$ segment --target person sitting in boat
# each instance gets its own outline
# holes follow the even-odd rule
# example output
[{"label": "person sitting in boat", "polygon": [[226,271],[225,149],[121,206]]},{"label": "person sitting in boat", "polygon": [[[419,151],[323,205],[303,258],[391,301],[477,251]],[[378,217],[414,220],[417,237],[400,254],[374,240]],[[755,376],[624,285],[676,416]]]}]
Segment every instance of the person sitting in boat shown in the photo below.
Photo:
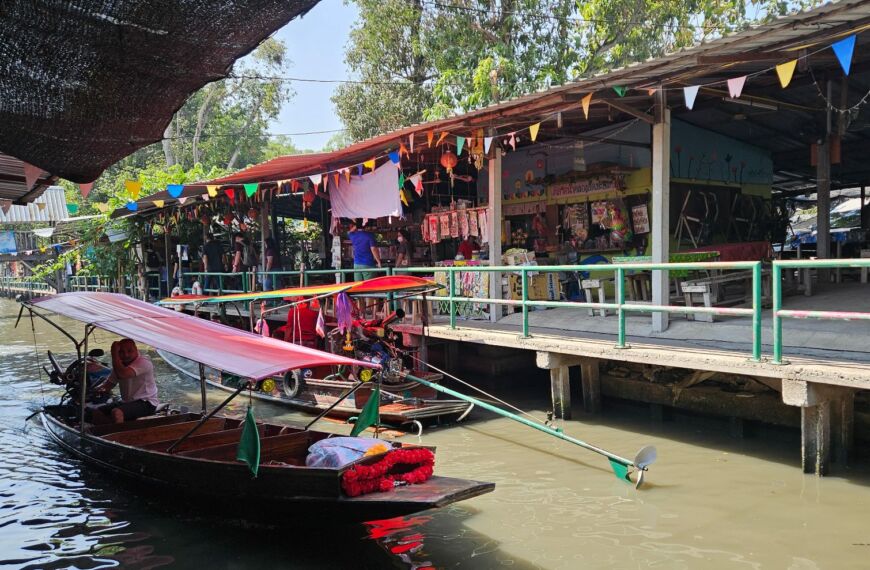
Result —
[{"label": "person sitting in boat", "polygon": [[96,424],[121,423],[153,414],[158,406],[157,391],[152,362],[148,357],[140,354],[134,340],[125,338],[120,341],[114,341],[111,347],[112,371],[102,391],[110,391],[116,383],[120,385],[121,402],[103,405],[93,411],[92,422]]},{"label": "person sitting in boat", "polygon": [[290,307],[288,311],[287,322],[284,327],[284,340],[290,342],[311,348],[317,348],[318,340],[318,336],[316,331],[318,315],[318,312],[311,307],[309,300],[303,300],[303,302]]}]

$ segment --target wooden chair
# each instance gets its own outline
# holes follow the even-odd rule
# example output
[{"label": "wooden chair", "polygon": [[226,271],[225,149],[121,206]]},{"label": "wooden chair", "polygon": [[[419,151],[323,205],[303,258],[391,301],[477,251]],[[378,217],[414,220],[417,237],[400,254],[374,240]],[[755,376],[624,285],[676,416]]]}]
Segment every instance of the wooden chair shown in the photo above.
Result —
[{"label": "wooden chair", "polygon": [[[581,288],[583,289],[585,296],[587,302],[594,302],[595,295],[594,291],[597,291],[598,303],[606,303],[606,296],[604,287],[606,283],[615,281],[613,277],[607,277],[609,278],[591,279],[585,279],[581,281]],[[600,316],[605,317],[607,314],[607,310],[602,308],[598,309]],[[596,310],[591,308],[588,311],[590,316],[594,316]]]}]

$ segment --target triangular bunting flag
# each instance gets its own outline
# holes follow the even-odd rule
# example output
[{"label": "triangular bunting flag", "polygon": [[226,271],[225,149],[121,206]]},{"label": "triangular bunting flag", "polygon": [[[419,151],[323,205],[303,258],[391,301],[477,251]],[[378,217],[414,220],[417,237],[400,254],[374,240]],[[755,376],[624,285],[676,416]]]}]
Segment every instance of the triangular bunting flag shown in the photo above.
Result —
[{"label": "triangular bunting flag", "polygon": [[85,200],[92,189],[94,184],[94,182],[90,182],[92,183],[83,184],[79,184],[80,193]]},{"label": "triangular bunting flag", "polygon": [[315,174],[308,177],[310,181],[314,184],[315,188],[320,185],[321,181],[322,181],[323,175],[321,174]]},{"label": "triangular bunting flag", "polygon": [[532,142],[535,142],[538,134],[541,123],[536,123],[538,124],[534,124],[529,127],[529,131]]},{"label": "triangular bunting flag", "polygon": [[126,209],[127,209],[134,212],[138,210],[138,205],[135,201],[131,201],[126,204]]},{"label": "triangular bunting flag", "polygon": [[441,144],[445,139],[448,135],[449,133],[445,131],[441,133],[436,144],[436,146]]},{"label": "triangular bunting flag", "polygon": [[625,96],[627,89],[625,86],[614,86],[613,89],[617,94],[620,98]]},{"label": "triangular bunting flag", "polygon": [[493,138],[494,137],[484,137],[484,153],[488,155],[489,151]]},{"label": "triangular bunting flag", "polygon": [[398,182],[398,186],[400,189],[404,187],[405,181],[404,173],[400,172]]},{"label": "triangular bunting flag", "polygon": [[184,186],[180,184],[171,184],[167,186],[167,191],[172,198],[178,198],[182,194]]},{"label": "triangular bunting flag", "polygon": [[219,185],[208,185],[207,188],[207,192],[209,196],[213,198],[216,197],[219,189]]},{"label": "triangular bunting flag", "polygon": [[351,177],[351,172],[349,168],[344,168],[343,171],[345,175],[346,180],[349,184]]},{"label": "triangular bunting flag", "polygon": [[359,414],[350,434],[354,438],[367,428],[379,424],[380,385],[376,385],[360,414]]},{"label": "triangular bunting flag", "polygon": [[95,208],[102,213],[106,213],[107,212],[109,208],[108,204],[104,203],[96,203],[98,204],[94,204]]},{"label": "triangular bunting flag", "polygon": [[364,165],[362,164],[358,164],[357,167],[358,176],[360,176],[360,178],[363,174]]},{"label": "triangular bunting flag", "polygon": [[423,188],[422,183],[422,177],[419,173],[411,176],[408,180],[413,184],[415,190],[418,194],[422,196],[422,192]]},{"label": "triangular bunting flag", "polygon": [[235,190],[231,188],[230,188],[225,191],[225,193],[229,199],[231,204],[235,203],[234,202],[235,194]]},{"label": "triangular bunting flag", "polygon": [[257,192],[259,184],[257,183],[247,183],[243,185],[247,197],[251,197]]},{"label": "triangular bunting flag", "polygon": [[511,133],[510,137],[508,141],[508,144],[510,144],[512,148],[512,150],[516,151],[516,138],[515,133]]},{"label": "triangular bunting flag", "polygon": [[856,35],[852,35],[831,45],[831,47],[834,52],[846,75],[849,75],[856,39]]},{"label": "triangular bunting flag", "polygon": [[322,338],[325,338],[326,334],[325,321],[323,314],[322,306],[319,312],[315,327],[316,334]]},{"label": "triangular bunting flag", "polygon": [[398,165],[400,161],[400,156],[398,151],[390,151],[388,154],[390,160],[393,164]]},{"label": "triangular bunting flag", "polygon": [[409,202],[405,193],[404,189],[400,189],[400,199],[403,204],[408,207],[409,207]]},{"label": "triangular bunting flag", "polygon": [[209,201],[210,199],[210,197],[208,193],[206,193],[201,195],[201,199],[205,202]]},{"label": "triangular bunting flag", "polygon": [[334,184],[337,189],[340,185],[340,181],[341,177],[339,172],[335,172],[333,175]]},{"label": "triangular bunting flag", "polygon": [[28,190],[32,189],[36,183],[43,170],[38,167],[31,165],[27,163],[23,163],[23,166],[26,184]]},{"label": "triangular bunting flag", "polygon": [[590,104],[591,104],[593,93],[588,93],[581,101],[581,105],[584,113],[584,117],[588,120]]},{"label": "triangular bunting flag", "polygon": [[188,197],[179,197],[178,200],[180,205],[184,205],[188,199]]},{"label": "triangular bunting flag", "polygon": [[652,96],[656,94],[657,88],[651,88],[647,90],[648,94],[648,96]]},{"label": "triangular bunting flag", "polygon": [[[36,205],[39,211],[43,211],[45,209],[46,205],[44,202],[39,202],[41,203],[36,203]],[[100,204],[96,205],[99,206],[99,205]]]},{"label": "triangular bunting flag", "polygon": [[165,203],[165,201],[163,200],[154,200],[153,203],[157,208],[163,208]]},{"label": "triangular bunting flag", "polygon": [[364,162],[363,165],[366,168],[373,171],[375,169],[376,159],[373,158]]},{"label": "triangular bunting flag", "polygon": [[67,204],[67,209],[70,215],[74,215],[78,213],[79,208],[78,204],[70,203]]},{"label": "triangular bunting flag", "polygon": [[138,198],[142,188],[142,183],[139,181],[129,180],[125,180],[125,186],[127,191],[135,201]]},{"label": "triangular bunting flag", "polygon": [[405,156],[403,157],[410,158],[410,154],[407,147],[406,147],[404,143],[400,142],[399,149],[399,153],[400,157]]},{"label": "triangular bunting flag", "polygon": [[776,66],[776,72],[782,87],[783,88],[787,87],[791,80],[797,64],[797,59],[784,63]]},{"label": "triangular bunting flag", "polygon": [[411,133],[409,136],[409,140],[410,152],[414,153],[414,133]]},{"label": "triangular bunting flag", "polygon": [[692,110],[695,102],[696,97],[700,87],[701,86],[688,86],[683,88],[686,107],[690,110]]},{"label": "triangular bunting flag", "polygon": [[456,153],[458,157],[459,156],[461,155],[465,142],[465,137],[458,136],[456,137],[457,151]]},{"label": "triangular bunting flag", "polygon": [[728,79],[727,82],[729,93],[731,98],[739,98],[741,94],[744,87],[747,76],[742,76],[736,78]]},{"label": "triangular bunting flag", "polygon": [[433,145],[434,135],[434,131],[430,130],[427,134],[427,140],[428,146],[430,149]]},{"label": "triangular bunting flag", "polygon": [[299,181],[297,179],[293,179],[292,181],[291,179],[291,191],[292,193],[296,193],[299,189],[300,185]]},{"label": "triangular bunting flag", "polygon": [[7,214],[12,204],[12,200],[6,199],[0,199],[0,208],[4,214]]}]

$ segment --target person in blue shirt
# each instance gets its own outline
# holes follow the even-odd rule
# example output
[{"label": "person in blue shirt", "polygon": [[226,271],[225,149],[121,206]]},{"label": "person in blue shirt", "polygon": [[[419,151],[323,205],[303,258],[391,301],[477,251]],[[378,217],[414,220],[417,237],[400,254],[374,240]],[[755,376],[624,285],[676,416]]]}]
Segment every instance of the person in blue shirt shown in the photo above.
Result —
[{"label": "person in blue shirt", "polygon": [[[354,269],[372,269],[375,267],[382,267],[376,240],[370,232],[363,230],[357,220],[351,220],[348,235],[353,247],[353,253]],[[374,278],[376,272],[368,271],[354,271],[354,280],[359,281]]]}]

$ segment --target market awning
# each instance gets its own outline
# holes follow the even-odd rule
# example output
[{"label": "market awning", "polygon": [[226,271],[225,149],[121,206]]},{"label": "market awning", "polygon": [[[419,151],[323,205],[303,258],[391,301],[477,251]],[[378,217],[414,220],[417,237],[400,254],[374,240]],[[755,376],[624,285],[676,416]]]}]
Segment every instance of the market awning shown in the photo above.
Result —
[{"label": "market awning", "polygon": [[82,322],[92,324],[102,329],[245,378],[259,379],[281,373],[289,369],[326,365],[357,365],[371,368],[371,364],[257,335],[140,301],[121,294],[90,292],[86,293],[78,292],[39,298],[32,301],[32,305]]},{"label": "market awning", "polygon": [[234,62],[287,22],[311,9],[319,0],[178,0],[162,2],[143,0],[99,0],[59,1],[7,0],[2,4],[3,24],[0,30],[0,87],[4,101],[0,108],[0,151],[75,182],[92,183],[106,168],[139,149],[162,139],[165,127],[190,94],[210,82],[226,77]]}]

